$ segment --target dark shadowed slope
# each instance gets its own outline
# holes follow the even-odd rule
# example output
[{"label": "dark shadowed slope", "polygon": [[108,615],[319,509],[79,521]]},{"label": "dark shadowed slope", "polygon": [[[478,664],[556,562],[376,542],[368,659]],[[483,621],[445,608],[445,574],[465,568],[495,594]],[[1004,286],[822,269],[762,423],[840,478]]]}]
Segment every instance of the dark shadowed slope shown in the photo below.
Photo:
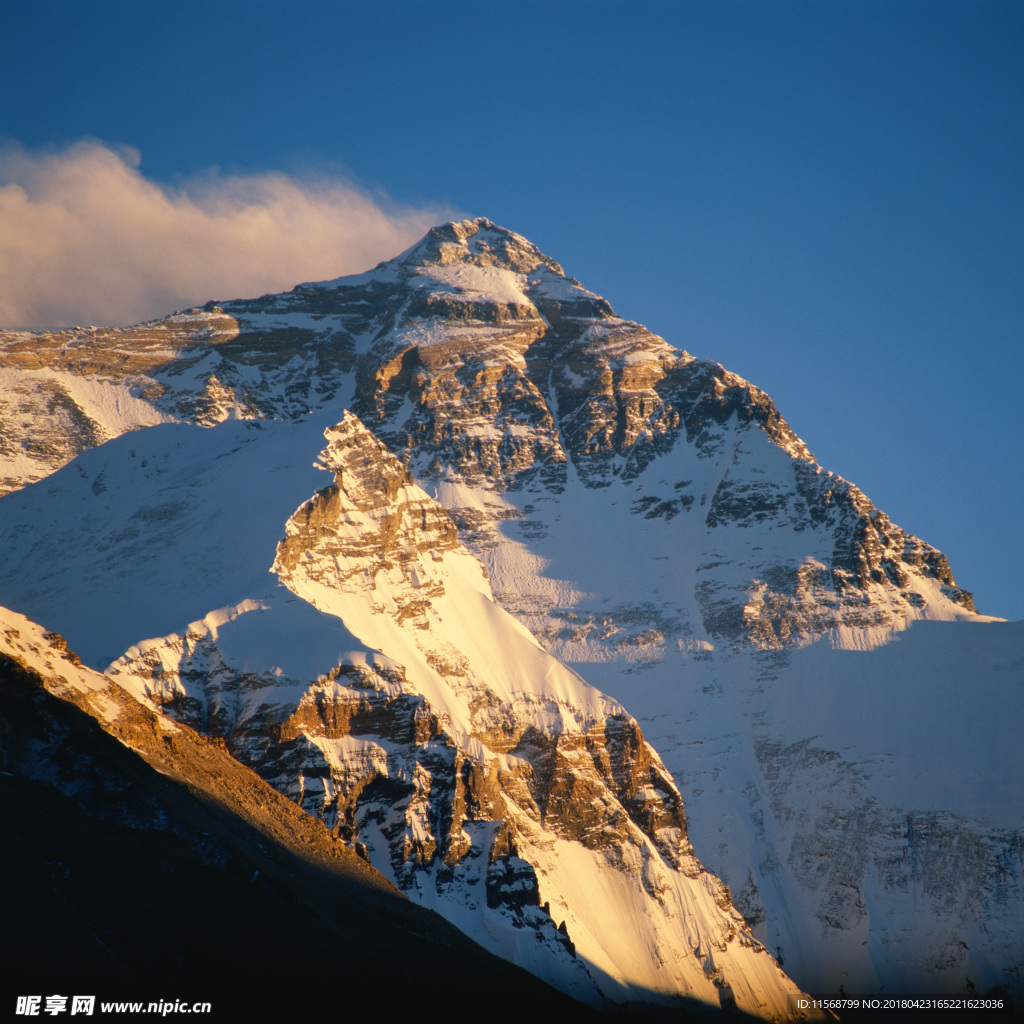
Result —
[{"label": "dark shadowed slope", "polygon": [[[159,719],[118,687],[80,666],[58,637],[48,634],[49,652],[39,649],[39,627],[8,615],[0,664],[0,755],[2,759],[3,1007],[12,1014],[18,995],[95,995],[100,1000],[209,1001],[213,1020],[306,1020],[326,1010],[350,1020],[396,1016],[413,1003],[432,1016],[467,1002],[485,1011],[488,1019],[589,1019],[598,1016],[514,966],[483,951],[440,917],[409,902],[322,825],[229,756],[219,743]],[[51,672],[37,664],[41,654],[49,657]]]}]

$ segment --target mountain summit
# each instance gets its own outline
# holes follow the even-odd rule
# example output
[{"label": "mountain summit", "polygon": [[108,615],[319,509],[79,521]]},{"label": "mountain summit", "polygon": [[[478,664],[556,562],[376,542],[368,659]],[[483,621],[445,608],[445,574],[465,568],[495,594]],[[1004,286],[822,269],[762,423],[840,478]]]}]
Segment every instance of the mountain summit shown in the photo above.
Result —
[{"label": "mountain summit", "polygon": [[4,336],[6,484],[2,521],[4,603],[62,633],[80,656],[157,709],[211,735],[365,855],[398,886],[501,954],[594,1005],[690,999],[784,1017],[794,990],[765,950],[813,991],[949,991],[1017,984],[1024,961],[1021,935],[1024,778],[1017,750],[1024,643],[1021,626],[980,617],[940,551],[899,528],[854,485],[820,467],[763,390],[622,318],[524,238],[480,219],[439,226],[403,254],[365,273],[253,299],[219,302],[131,328]]},{"label": "mountain summit", "polygon": [[[431,229],[419,242],[390,262],[412,269],[455,264],[468,264],[529,275],[543,266],[557,275],[564,276],[563,268],[525,238],[494,224],[484,217],[460,222],[454,222]],[[389,266],[385,261],[378,268]]]}]

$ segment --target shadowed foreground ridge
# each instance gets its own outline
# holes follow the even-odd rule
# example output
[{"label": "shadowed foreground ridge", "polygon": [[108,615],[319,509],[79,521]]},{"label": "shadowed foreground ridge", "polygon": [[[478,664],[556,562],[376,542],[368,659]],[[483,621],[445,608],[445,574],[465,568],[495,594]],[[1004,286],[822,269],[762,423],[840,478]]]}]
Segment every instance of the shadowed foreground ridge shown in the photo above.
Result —
[{"label": "shadowed foreground ridge", "polygon": [[[440,978],[453,979],[454,992],[502,1020],[522,1020],[537,1012],[572,1020],[600,1019],[598,1015],[475,945],[441,918],[410,903],[395,888],[306,814],[229,756],[220,744],[179,725],[168,733],[152,712],[101,679],[91,695],[42,677],[7,654],[0,658],[0,748],[3,758],[2,826],[4,1007],[20,994],[93,994],[99,1000],[210,1001],[214,1019],[287,1019],[330,1011],[366,1018],[399,1006],[428,1001]],[[100,700],[114,721],[96,721],[90,701]]]}]

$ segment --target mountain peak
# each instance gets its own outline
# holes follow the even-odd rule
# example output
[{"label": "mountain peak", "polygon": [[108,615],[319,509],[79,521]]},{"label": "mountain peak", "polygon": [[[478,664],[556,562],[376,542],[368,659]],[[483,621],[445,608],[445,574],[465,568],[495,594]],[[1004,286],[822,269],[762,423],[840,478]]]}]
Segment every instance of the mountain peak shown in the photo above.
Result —
[{"label": "mountain peak", "polygon": [[544,265],[560,275],[564,274],[562,267],[525,238],[482,217],[443,224],[433,228],[418,242],[395,259],[394,263],[407,268],[466,264],[510,270],[519,273],[529,273]]}]

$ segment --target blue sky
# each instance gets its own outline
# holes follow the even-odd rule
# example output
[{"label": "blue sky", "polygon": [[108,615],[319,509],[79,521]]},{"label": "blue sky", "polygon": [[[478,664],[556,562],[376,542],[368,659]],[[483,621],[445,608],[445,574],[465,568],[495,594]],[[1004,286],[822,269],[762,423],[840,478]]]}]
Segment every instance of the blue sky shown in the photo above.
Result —
[{"label": "blue sky", "polygon": [[[84,139],[123,154],[136,181],[170,196],[238,203],[239,188],[264,203],[261,181],[289,182],[321,203],[309,216],[333,226],[322,203],[355,192],[382,212],[380,225],[359,228],[387,246],[396,224],[407,234],[436,215],[483,215],[528,237],[617,310],[698,356],[712,358],[764,388],[824,465],[856,483],[897,522],[945,551],[959,580],[986,613],[1024,619],[1022,440],[1024,436],[1024,4],[1013,2],[605,2],[594,0],[531,2],[161,2],[4,0],[0,10],[0,135],[28,164],[7,178],[22,188],[43,155],[67,162]],[[341,256],[360,257],[349,210],[339,206],[336,249],[308,247],[321,273],[282,249],[266,291],[349,270]],[[212,292],[188,300],[230,297],[208,271]]]}]

